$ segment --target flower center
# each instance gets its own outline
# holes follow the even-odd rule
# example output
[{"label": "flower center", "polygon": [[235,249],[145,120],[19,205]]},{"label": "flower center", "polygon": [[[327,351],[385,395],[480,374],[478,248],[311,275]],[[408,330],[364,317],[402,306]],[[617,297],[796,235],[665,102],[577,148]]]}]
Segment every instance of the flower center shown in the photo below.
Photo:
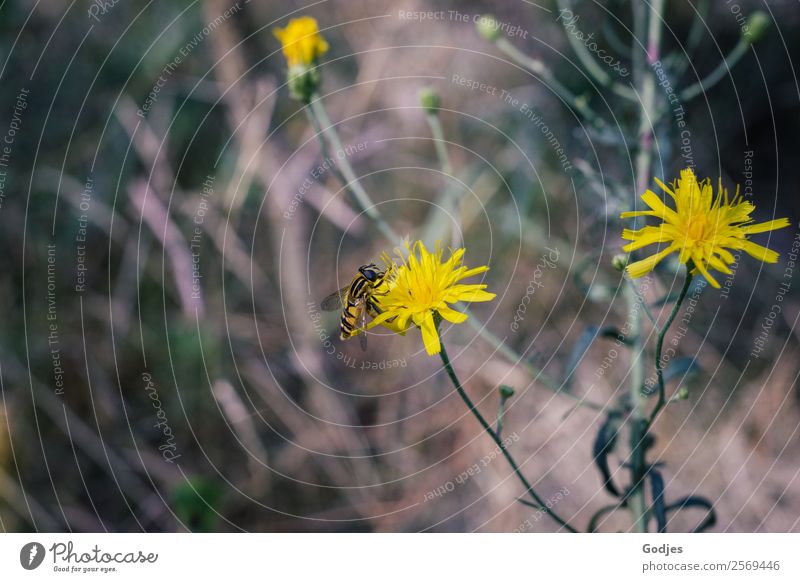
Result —
[{"label": "flower center", "polygon": [[707,223],[706,216],[701,214],[690,219],[687,231],[688,231],[688,238],[693,241],[698,241],[703,239],[706,231]]}]

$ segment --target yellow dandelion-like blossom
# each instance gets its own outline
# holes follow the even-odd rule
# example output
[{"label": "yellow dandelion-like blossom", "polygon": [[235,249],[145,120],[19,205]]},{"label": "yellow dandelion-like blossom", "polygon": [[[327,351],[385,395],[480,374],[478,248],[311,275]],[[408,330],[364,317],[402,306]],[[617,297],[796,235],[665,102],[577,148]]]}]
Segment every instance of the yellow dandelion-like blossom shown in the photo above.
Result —
[{"label": "yellow dandelion-like blossom", "polygon": [[273,33],[282,44],[283,53],[287,60],[289,68],[300,66],[307,67],[316,63],[317,59],[329,49],[329,45],[320,34],[317,22],[313,17],[305,16],[291,20],[285,28],[274,28]]},{"label": "yellow dandelion-like blossom", "polygon": [[701,273],[713,287],[720,288],[719,284],[709,272],[712,268],[725,274],[732,274],[729,266],[736,261],[731,251],[743,251],[764,262],[775,263],[779,257],[778,253],[748,240],[748,235],[766,232],[790,226],[786,217],[754,225],[751,215],[756,208],[752,203],[741,198],[738,189],[733,199],[729,199],[727,190],[723,188],[720,179],[719,190],[715,198],[709,178],[699,182],[691,169],[681,170],[680,178],[669,187],[656,178],[656,182],[664,192],[672,198],[674,209],[665,204],[661,197],[649,189],[641,197],[650,210],[623,212],[621,218],[648,216],[659,218],[664,222],[658,226],[646,226],[638,230],[624,229],[622,238],[631,242],[622,248],[627,253],[652,244],[669,243],[663,249],[647,258],[632,263],[627,266],[627,271],[631,277],[638,278],[652,271],[660,261],[671,253],[678,252],[680,262],[693,264],[692,274]]},{"label": "yellow dandelion-like blossom", "polygon": [[463,265],[464,247],[452,250],[449,258],[443,262],[443,252],[438,243],[433,253],[429,252],[421,241],[417,241],[412,247],[406,243],[409,256],[407,260],[401,256],[401,264],[393,268],[387,280],[388,290],[383,294],[374,296],[380,312],[368,326],[383,325],[398,333],[404,333],[412,324],[420,328],[427,355],[436,355],[442,350],[437,329],[437,317],[456,324],[466,321],[467,315],[448,306],[459,301],[472,302],[491,301],[496,295],[485,291],[486,284],[460,284],[460,280],[488,271],[488,265],[469,269]]}]

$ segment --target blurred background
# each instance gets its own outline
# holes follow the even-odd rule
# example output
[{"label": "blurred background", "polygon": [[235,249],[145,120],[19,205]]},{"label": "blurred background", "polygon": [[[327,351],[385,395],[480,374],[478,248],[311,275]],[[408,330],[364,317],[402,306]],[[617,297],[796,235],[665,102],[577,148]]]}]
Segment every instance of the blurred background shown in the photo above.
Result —
[{"label": "blurred background", "polygon": [[[289,98],[284,63],[273,29],[304,13],[315,17],[331,48],[321,61],[322,98],[346,148],[342,151],[382,216],[400,236],[464,244],[467,266],[490,265],[484,281],[498,299],[474,307],[472,323],[447,328],[444,341],[467,390],[487,417],[496,417],[500,383],[515,387],[503,423],[523,471],[562,516],[582,526],[597,509],[611,502],[593,461],[592,445],[604,413],[576,402],[614,403],[627,391],[626,354],[609,340],[584,341],[591,326],[623,326],[627,317],[620,276],[610,261],[621,249],[619,212],[633,206],[638,187],[634,168],[640,116],[638,104],[591,79],[571,43],[582,33],[620,64],[615,71],[592,54],[597,66],[622,85],[634,84],[643,56],[631,2],[328,1],[314,3],[219,0],[71,2],[8,0],[1,5],[3,91],[0,97],[0,234],[2,241],[0,360],[0,529],[8,531],[556,531],[557,525],[515,500],[523,493],[502,459],[481,464],[494,446],[452,389],[438,359],[427,357],[416,329],[404,337],[375,332],[366,351],[338,339],[338,314],[320,312],[319,301],[393,246],[348,194],[329,168],[302,104]],[[800,531],[800,448],[798,394],[800,288],[789,260],[798,250],[800,87],[793,65],[799,57],[800,14],[794,1],[677,2],[667,2],[661,50],[665,83],[656,87],[655,102],[663,114],[654,127],[652,175],[671,181],[686,166],[753,197],[759,221],[788,215],[793,226],[758,238],[782,254],[776,266],[744,258],[721,290],[699,290],[674,357],[697,356],[696,365],[668,388],[688,387],[689,399],[670,405],[653,429],[668,499],[700,493],[715,504],[718,531]],[[475,17],[494,13],[508,43],[547,67],[548,74],[532,74],[475,30]],[[453,172],[442,172],[418,91],[431,86],[442,99],[438,114]],[[742,41],[744,20],[759,9],[768,20],[761,38],[724,63]],[[675,285],[673,263],[649,279],[646,300],[655,302]],[[676,105],[668,99],[720,68],[719,81]],[[690,530],[703,513],[676,513],[673,530]],[[624,512],[603,522],[602,531],[626,531],[631,526]],[[572,103],[554,88],[553,78],[577,98]],[[601,121],[590,124],[579,108],[588,106]],[[622,448],[610,464],[617,471],[625,461]]]}]

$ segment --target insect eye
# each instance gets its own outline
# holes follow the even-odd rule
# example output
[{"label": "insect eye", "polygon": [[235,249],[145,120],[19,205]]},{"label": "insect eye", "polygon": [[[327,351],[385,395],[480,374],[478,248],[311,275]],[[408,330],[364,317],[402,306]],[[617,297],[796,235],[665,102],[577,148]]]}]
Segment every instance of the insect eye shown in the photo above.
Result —
[{"label": "insect eye", "polygon": [[359,269],[364,276],[364,277],[371,282],[373,282],[376,280],[377,276],[376,272],[371,268],[367,267],[363,267]]}]

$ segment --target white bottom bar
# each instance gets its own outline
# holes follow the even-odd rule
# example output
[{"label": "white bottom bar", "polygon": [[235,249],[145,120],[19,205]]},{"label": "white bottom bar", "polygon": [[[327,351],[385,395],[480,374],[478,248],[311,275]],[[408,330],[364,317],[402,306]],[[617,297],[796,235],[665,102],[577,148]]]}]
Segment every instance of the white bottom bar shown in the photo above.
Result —
[{"label": "white bottom bar", "polygon": [[464,581],[585,579],[644,580],[738,580],[799,581],[798,534],[529,534],[49,534],[0,534],[0,580],[48,580],[85,579],[125,581],[168,580],[168,576],[196,575],[207,581],[224,576],[226,580],[315,580],[351,582],[365,580],[413,582],[440,579]]}]

